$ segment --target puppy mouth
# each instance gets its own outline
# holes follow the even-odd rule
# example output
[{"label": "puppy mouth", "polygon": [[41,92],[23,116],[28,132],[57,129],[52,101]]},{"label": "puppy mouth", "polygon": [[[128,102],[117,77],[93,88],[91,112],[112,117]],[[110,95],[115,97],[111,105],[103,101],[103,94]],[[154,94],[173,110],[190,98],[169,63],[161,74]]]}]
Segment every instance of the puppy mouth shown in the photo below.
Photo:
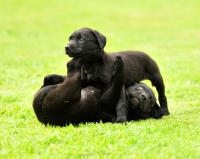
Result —
[{"label": "puppy mouth", "polygon": [[80,57],[84,55],[86,55],[80,52],[71,50],[72,49],[68,49],[66,50],[65,51],[66,55],[68,55],[68,56],[73,58],[76,57]]},{"label": "puppy mouth", "polygon": [[83,56],[84,55],[86,54],[76,53],[72,53],[66,52],[66,54],[70,57],[74,58]]},{"label": "puppy mouth", "polygon": [[88,55],[92,58],[98,58],[102,56],[102,51],[101,53],[100,49],[95,49],[90,51],[84,52],[78,50],[76,51],[69,49],[67,50],[65,50],[66,55],[68,55],[70,57],[75,58],[84,56]]},{"label": "puppy mouth", "polygon": [[142,111],[146,111],[148,109],[144,101],[144,99],[141,99],[133,98],[131,104],[132,102],[132,108],[141,110]]},{"label": "puppy mouth", "polygon": [[140,103],[140,100],[136,99],[138,98],[133,98],[132,100],[132,104],[136,107],[138,107]]}]

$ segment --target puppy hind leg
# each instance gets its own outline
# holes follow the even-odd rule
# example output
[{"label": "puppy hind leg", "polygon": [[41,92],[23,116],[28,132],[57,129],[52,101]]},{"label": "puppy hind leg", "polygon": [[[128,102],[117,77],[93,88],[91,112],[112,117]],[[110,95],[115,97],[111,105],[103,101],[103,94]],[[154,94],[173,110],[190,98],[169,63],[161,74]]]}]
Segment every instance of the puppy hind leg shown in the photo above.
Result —
[{"label": "puppy hind leg", "polygon": [[163,110],[164,115],[168,115],[170,114],[168,108],[167,103],[167,99],[165,95],[165,88],[162,76],[160,74],[156,73],[152,78],[150,78],[151,81],[153,86],[155,86],[158,93],[158,97],[160,105]]}]

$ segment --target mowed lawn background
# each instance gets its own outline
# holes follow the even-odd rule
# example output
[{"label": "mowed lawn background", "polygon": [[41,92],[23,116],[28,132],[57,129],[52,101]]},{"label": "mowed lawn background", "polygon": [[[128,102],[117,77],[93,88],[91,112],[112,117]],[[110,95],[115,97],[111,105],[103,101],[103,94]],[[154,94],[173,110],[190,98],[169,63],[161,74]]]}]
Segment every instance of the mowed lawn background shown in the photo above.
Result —
[{"label": "mowed lawn background", "polygon": [[[36,0],[0,0],[0,122],[0,158],[13,159],[46,158],[51,159],[87,158],[96,159],[100,158],[125,159],[200,159],[200,41],[200,0],[170,0],[166,1],[154,0],[149,1],[145,0],[138,1],[134,0],[50,0],[46,1]],[[54,127],[42,125],[37,119],[32,108],[33,96],[42,84],[44,76],[51,73],[66,74],[66,64],[70,59],[65,55],[64,48],[68,40],[69,35],[75,30],[83,27],[89,27],[97,30],[107,37],[107,44],[105,48],[106,52],[125,50],[140,50],[149,54],[159,65],[165,83],[170,115],[158,120],[153,119],[138,121],[133,121],[125,124],[97,123],[82,124],[78,126]],[[147,84],[152,85],[147,80]]]}]

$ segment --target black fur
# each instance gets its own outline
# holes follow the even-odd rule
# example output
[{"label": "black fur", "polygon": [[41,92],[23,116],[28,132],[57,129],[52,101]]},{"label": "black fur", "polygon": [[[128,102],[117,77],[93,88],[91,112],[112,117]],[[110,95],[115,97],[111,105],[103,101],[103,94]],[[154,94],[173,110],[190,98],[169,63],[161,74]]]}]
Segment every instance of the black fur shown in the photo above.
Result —
[{"label": "black fur", "polygon": [[[150,87],[143,83],[135,83],[135,84],[131,86],[126,89],[123,86],[123,91],[122,91],[120,99],[117,106],[116,107],[118,113],[117,116],[120,116],[124,119],[122,120],[118,118],[117,118],[116,122],[121,122],[125,120],[129,121],[134,120],[144,119],[151,118],[159,119],[162,118],[163,114],[163,112],[161,108],[157,104],[155,95],[153,91]],[[123,105],[123,108],[125,107],[128,109],[123,109],[121,111],[121,105]],[[126,112],[122,112],[125,110],[127,110]],[[125,114],[126,114],[126,116],[122,116]]]},{"label": "black fur", "polygon": [[[44,79],[44,83],[40,90],[35,94],[33,101],[33,108],[36,115],[39,121],[45,124],[64,126],[70,123],[74,124],[78,124],[82,122],[93,122],[101,120],[104,122],[112,122],[114,117],[110,114],[101,110],[98,104],[98,101],[101,95],[101,90],[97,88],[90,86],[82,88],[81,79],[81,69],[83,58],[75,58],[67,63],[68,72],[68,76],[54,75],[56,74],[46,76]],[[122,60],[120,56],[116,56],[114,59],[114,65],[112,79],[111,83],[109,85],[108,92],[104,93],[108,95],[103,97],[106,98],[101,100],[115,100],[115,91],[120,91],[122,87],[123,83],[123,64]]]},{"label": "black fur", "polygon": [[[79,88],[78,90],[74,89],[78,85],[82,83],[78,76],[72,76],[69,72],[68,76],[62,84],[56,82],[63,77],[62,76],[53,74],[45,77],[44,83],[47,82],[52,85],[44,86],[35,94],[33,102],[33,107],[36,115],[39,121],[45,124],[64,126],[69,123],[76,124],[87,122],[97,122],[101,121],[106,122],[123,122],[116,120],[115,112],[110,114],[100,109],[97,102],[100,97],[100,90],[93,87],[89,86],[81,90],[81,94]],[[127,88],[123,87],[120,99],[116,108],[119,109],[118,105],[122,105],[127,108],[126,114],[128,118],[126,119],[127,121],[143,119],[151,118],[158,119],[162,118],[163,114],[162,110],[156,102],[156,98],[151,88],[146,85],[142,83],[137,83]],[[119,76],[123,77],[122,73],[122,69],[115,67],[113,74],[112,83],[108,92],[105,100],[112,100],[114,96],[115,90],[123,85],[123,78],[119,78]],[[114,59],[118,61],[116,62],[115,66],[121,66],[120,59]],[[72,72],[75,74],[79,74],[77,70]],[[122,110],[118,110],[117,113],[123,113]],[[123,95],[125,91],[126,96]]]},{"label": "black fur", "polygon": [[[83,58],[85,62],[84,62],[82,66],[81,77],[83,87],[89,86],[93,86],[99,89],[103,92],[107,92],[108,86],[112,78],[113,64],[112,59],[113,61],[114,56],[119,55],[121,56],[124,64],[124,85],[126,88],[132,85],[136,82],[139,82],[145,79],[149,79],[156,88],[158,92],[158,96],[159,102],[163,111],[164,115],[169,115],[169,112],[167,104],[167,99],[165,95],[165,88],[162,76],[156,63],[151,57],[144,53],[139,51],[122,51],[108,54],[103,50],[106,44],[106,37],[97,31],[87,28],[81,28],[81,29],[74,31],[69,38],[69,42],[65,48],[67,55],[74,58],[79,57]],[[113,110],[115,110],[121,91],[117,92],[116,90],[115,95],[116,97],[114,101],[108,100],[102,100],[106,94],[102,94],[100,100],[99,98],[99,103],[102,109],[109,113],[113,113]],[[119,116],[117,120],[122,122],[127,121],[122,117],[127,114],[117,113],[123,115]],[[122,111],[126,112],[125,107],[124,109],[123,105],[118,104],[118,107],[121,107],[120,110],[125,109]]]}]

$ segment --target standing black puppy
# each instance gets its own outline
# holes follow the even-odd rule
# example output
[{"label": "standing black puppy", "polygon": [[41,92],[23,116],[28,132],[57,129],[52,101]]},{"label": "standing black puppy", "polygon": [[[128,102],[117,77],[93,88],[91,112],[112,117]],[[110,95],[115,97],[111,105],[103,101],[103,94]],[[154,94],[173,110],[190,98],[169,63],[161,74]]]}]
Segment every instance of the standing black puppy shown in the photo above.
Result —
[{"label": "standing black puppy", "polygon": [[[163,80],[161,74],[157,65],[155,61],[151,57],[144,53],[139,51],[123,51],[110,54],[107,53],[103,50],[106,44],[106,37],[98,32],[98,31],[87,28],[81,28],[81,29],[74,31],[69,38],[69,42],[65,48],[67,55],[74,58],[78,57],[82,57],[87,58],[87,62],[82,65],[81,78],[83,86],[93,86],[102,90],[102,91],[106,91],[107,87],[111,80],[112,76],[113,64],[112,59],[117,55],[121,55],[124,65],[124,83],[125,87],[131,86],[135,82],[140,82],[141,80],[148,79],[152,82],[152,85],[156,87],[159,96],[159,100],[162,110],[163,108],[164,115],[169,115],[169,112],[167,104],[167,99],[165,95],[165,89]],[[101,108],[108,112],[113,112],[114,107],[109,107],[111,101],[100,100],[107,94],[103,93],[99,101]],[[127,114],[120,113],[121,116],[117,116],[117,121],[122,122],[127,121]],[[117,110],[127,109],[122,107],[123,105],[118,104]],[[118,103],[118,98],[113,102]],[[116,94],[120,95],[120,92],[116,92]]]}]

